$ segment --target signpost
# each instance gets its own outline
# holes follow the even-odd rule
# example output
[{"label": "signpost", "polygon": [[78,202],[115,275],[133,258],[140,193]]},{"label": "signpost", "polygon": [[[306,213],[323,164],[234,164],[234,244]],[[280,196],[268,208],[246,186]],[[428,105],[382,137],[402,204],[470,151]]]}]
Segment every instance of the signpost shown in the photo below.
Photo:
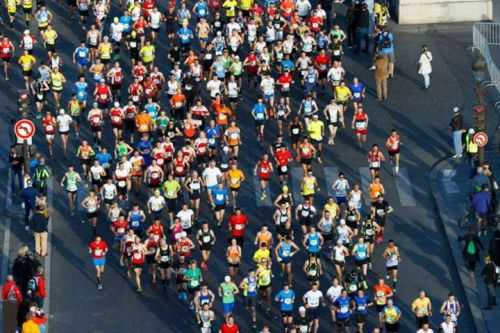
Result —
[{"label": "signpost", "polygon": [[488,135],[484,132],[478,132],[474,134],[473,138],[473,142],[480,148],[481,148],[487,145],[488,141]]},{"label": "signpost", "polygon": [[15,135],[18,140],[18,144],[21,143],[22,145],[22,154],[24,161],[24,168],[26,173],[30,172],[29,171],[29,167],[28,163],[29,157],[28,140],[30,142],[36,131],[36,126],[31,120],[27,119],[20,119],[15,123],[14,128]]}]

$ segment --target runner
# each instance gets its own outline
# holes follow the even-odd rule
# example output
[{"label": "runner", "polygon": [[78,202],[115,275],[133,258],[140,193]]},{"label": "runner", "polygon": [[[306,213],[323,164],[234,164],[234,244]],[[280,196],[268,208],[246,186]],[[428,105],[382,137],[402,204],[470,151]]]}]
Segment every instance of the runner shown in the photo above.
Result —
[{"label": "runner", "polygon": [[401,143],[400,141],[400,137],[398,133],[394,128],[392,131],[391,129],[391,135],[387,138],[386,143],[386,147],[389,155],[390,161],[393,166],[393,175],[397,176],[398,174],[399,176],[400,154],[400,147]]},{"label": "runner", "polygon": [[68,170],[63,177],[61,181],[61,187],[65,189],[67,193],[68,200],[68,204],[71,216],[74,216],[77,198],[77,194],[79,185],[82,181],[81,177],[75,170],[74,165],[69,165]]},{"label": "runner", "polygon": [[94,266],[96,270],[97,286],[98,291],[103,289],[102,281],[102,277],[104,273],[105,269],[106,259],[106,255],[108,251],[108,247],[105,241],[100,236],[96,236],[94,240],[90,243],[89,248],[89,252],[92,257]]}]

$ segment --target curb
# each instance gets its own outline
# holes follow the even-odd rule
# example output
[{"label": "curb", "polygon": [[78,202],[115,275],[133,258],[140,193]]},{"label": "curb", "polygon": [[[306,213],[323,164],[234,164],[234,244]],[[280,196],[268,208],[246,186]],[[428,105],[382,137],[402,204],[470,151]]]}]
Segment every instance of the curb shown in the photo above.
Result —
[{"label": "curb", "polygon": [[442,196],[436,186],[438,177],[440,177],[438,167],[443,162],[448,161],[448,157],[440,159],[433,164],[430,170],[429,175],[430,180],[431,194],[438,212],[439,218],[442,224],[449,247],[452,254],[452,258],[462,286],[463,291],[467,300],[467,305],[471,313],[475,328],[477,333],[490,333],[480,306],[479,287],[477,283],[476,276],[471,276],[462,259],[462,254],[461,247],[457,240],[459,228],[454,226],[456,222],[449,217],[444,215],[445,208],[442,200],[438,200],[437,195]]},{"label": "curb", "polygon": [[454,23],[430,24],[417,24],[413,25],[409,24],[405,25],[394,24],[392,27],[394,31],[400,32],[413,33],[440,32],[458,32],[471,31],[471,29],[473,22],[458,22]]}]

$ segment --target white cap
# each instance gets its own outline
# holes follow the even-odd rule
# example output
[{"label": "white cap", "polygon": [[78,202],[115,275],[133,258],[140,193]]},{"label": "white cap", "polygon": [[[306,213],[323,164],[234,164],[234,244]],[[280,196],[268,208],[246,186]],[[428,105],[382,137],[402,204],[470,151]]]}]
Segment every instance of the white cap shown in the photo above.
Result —
[{"label": "white cap", "polygon": [[471,127],[468,131],[469,134],[474,134],[475,132],[476,131],[472,128]]},{"label": "white cap", "polygon": [[30,30],[26,29],[25,31],[24,29],[24,35],[29,35],[30,34]]},{"label": "white cap", "polygon": [[60,114],[64,114],[65,112],[65,110],[61,108],[59,111]]},{"label": "white cap", "polygon": [[298,312],[305,312],[306,310],[307,309],[303,306],[300,306],[298,310],[300,311]]},{"label": "white cap", "polygon": [[456,107],[452,107],[454,108],[452,109],[454,113],[458,113],[460,110],[461,109],[457,106],[454,106]]},{"label": "white cap", "polygon": [[119,102],[115,101],[114,103],[114,107],[119,107],[120,106]]},{"label": "white cap", "polygon": [[346,224],[346,220],[344,219],[340,219],[339,223],[342,225],[345,225]]},{"label": "white cap", "polygon": [[227,275],[224,277],[224,281],[227,283],[231,282],[231,277],[228,275]]}]

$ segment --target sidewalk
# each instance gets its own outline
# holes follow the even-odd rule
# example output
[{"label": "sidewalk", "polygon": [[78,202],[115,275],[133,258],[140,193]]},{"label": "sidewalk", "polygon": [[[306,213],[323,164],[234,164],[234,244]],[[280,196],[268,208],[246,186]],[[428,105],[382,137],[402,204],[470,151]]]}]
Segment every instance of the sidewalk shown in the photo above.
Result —
[{"label": "sidewalk", "polygon": [[[433,195],[455,263],[467,299],[460,302],[468,302],[477,332],[487,332],[492,333],[497,332],[500,325],[500,307],[490,311],[484,311],[480,308],[485,306],[487,302],[484,284],[479,273],[483,266],[482,260],[474,276],[467,270],[462,254],[463,244],[458,242],[457,238],[465,233],[464,229],[459,228],[458,222],[465,216],[467,200],[466,195],[470,186],[469,174],[470,169],[465,161],[461,162],[450,159],[439,161],[432,169],[430,175],[430,182]],[[485,160],[490,161],[496,175],[500,175],[500,155],[496,152],[485,152]],[[481,253],[482,259],[486,255],[491,233],[481,239],[486,250]],[[500,299],[500,291],[497,287],[497,299]]]}]

